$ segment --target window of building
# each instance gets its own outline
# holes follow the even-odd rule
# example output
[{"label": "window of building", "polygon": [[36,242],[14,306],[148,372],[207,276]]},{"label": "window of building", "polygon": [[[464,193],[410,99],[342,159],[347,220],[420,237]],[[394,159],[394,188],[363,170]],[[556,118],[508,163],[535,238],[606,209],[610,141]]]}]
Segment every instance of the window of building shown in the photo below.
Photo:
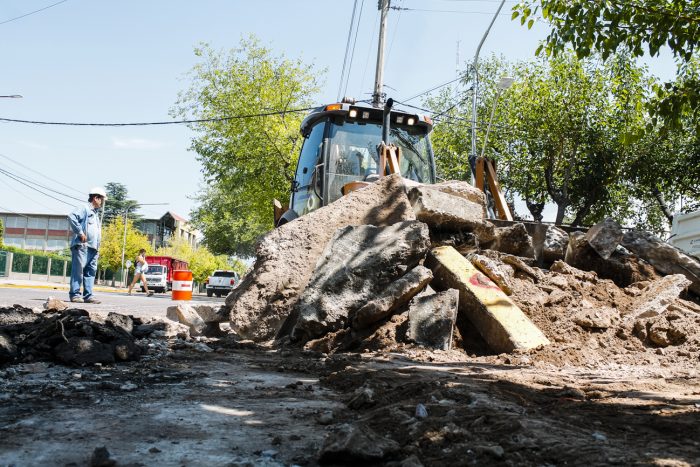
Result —
[{"label": "window of building", "polygon": [[49,226],[48,228],[52,230],[68,230],[69,226],[68,223],[68,219],[62,218],[53,218],[49,219]]},{"label": "window of building", "polygon": [[6,222],[5,227],[16,228],[25,228],[26,226],[26,222],[27,218],[25,217],[13,215],[8,215]]},{"label": "window of building", "polygon": [[31,238],[31,237],[26,239],[25,246],[26,249],[40,250],[44,250],[45,248],[45,239],[43,238]]},{"label": "window of building", "polygon": [[31,229],[47,229],[48,223],[48,219],[44,217],[29,217],[27,227]]},{"label": "window of building", "polygon": [[69,244],[68,240],[60,239],[49,239],[47,242],[47,250],[62,250],[68,248]]},{"label": "window of building", "polygon": [[24,248],[24,246],[23,237],[6,237],[3,239],[3,243],[8,246],[18,247],[20,248]]}]

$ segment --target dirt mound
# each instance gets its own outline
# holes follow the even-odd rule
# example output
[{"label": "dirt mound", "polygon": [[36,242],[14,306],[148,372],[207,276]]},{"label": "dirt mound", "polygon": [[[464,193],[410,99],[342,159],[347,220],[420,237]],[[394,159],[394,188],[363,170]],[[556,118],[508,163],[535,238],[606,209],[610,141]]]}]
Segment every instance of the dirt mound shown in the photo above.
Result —
[{"label": "dirt mound", "polygon": [[[48,311],[39,314],[31,309],[16,306],[12,308],[0,309],[0,363],[11,363],[41,361],[51,361],[71,365],[88,365],[96,363],[109,364],[117,362],[138,360],[145,351],[136,342],[137,338],[134,334],[134,319],[128,316],[115,313],[110,313],[103,323],[91,319],[87,311],[79,309],[68,309],[60,312]],[[136,330],[136,334],[149,331],[141,328]]]}]

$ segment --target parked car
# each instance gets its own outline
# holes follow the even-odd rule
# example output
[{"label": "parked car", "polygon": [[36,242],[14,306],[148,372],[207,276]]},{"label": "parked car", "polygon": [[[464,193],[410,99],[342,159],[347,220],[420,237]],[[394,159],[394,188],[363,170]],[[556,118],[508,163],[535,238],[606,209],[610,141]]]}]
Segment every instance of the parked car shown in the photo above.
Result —
[{"label": "parked car", "polygon": [[218,298],[219,297],[226,295],[233,289],[240,279],[237,272],[229,270],[215,270],[207,280],[206,285],[206,292],[208,297],[212,297],[215,293]]},{"label": "parked car", "polygon": [[[172,274],[173,270],[188,270],[188,263],[178,259],[166,256],[146,256],[146,261],[149,267],[145,275],[149,289],[155,292],[160,292],[165,293],[172,289]],[[144,291],[143,286],[141,291]]]}]

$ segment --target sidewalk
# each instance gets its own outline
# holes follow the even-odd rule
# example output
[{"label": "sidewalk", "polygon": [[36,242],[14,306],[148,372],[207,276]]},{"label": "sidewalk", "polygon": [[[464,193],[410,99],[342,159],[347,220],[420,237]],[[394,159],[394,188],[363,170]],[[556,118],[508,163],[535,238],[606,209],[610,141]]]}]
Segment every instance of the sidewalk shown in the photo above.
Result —
[{"label": "sidewalk", "polygon": [[[59,283],[43,281],[15,279],[11,279],[0,277],[0,288],[37,288],[42,289],[63,290],[67,291],[70,286],[66,283]],[[112,293],[123,292],[127,289],[102,285],[94,285],[93,290],[101,292],[108,292]]]},{"label": "sidewalk", "polygon": [[[42,281],[31,280],[13,279],[2,277],[0,277],[0,288],[11,288],[34,289],[40,289],[61,290],[68,291],[70,286],[66,283],[61,283]],[[125,293],[127,288],[107,286],[108,285],[94,285],[93,290],[97,292],[118,293]],[[203,293],[194,291],[192,295],[200,295]]]}]

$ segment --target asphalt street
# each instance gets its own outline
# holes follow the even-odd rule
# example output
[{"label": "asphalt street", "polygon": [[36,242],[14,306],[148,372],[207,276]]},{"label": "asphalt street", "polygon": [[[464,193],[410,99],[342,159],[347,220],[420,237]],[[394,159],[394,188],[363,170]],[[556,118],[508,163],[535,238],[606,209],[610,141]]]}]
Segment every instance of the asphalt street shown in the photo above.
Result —
[{"label": "asphalt street", "polygon": [[[167,308],[179,302],[172,301],[170,294],[155,294],[149,298],[144,293],[136,292],[130,296],[125,292],[96,292],[95,297],[100,300],[102,304],[72,304],[74,308],[86,309],[91,312],[105,313],[114,312],[132,315],[138,317],[165,317]],[[16,304],[28,307],[35,307],[42,308],[43,303],[51,296],[62,300],[71,305],[68,301],[68,293],[64,288],[58,287],[54,289],[47,288],[11,287],[0,287],[0,307],[9,306]],[[206,304],[218,307],[224,303],[225,298],[209,298],[204,295],[195,295],[191,302],[197,304]]]}]

